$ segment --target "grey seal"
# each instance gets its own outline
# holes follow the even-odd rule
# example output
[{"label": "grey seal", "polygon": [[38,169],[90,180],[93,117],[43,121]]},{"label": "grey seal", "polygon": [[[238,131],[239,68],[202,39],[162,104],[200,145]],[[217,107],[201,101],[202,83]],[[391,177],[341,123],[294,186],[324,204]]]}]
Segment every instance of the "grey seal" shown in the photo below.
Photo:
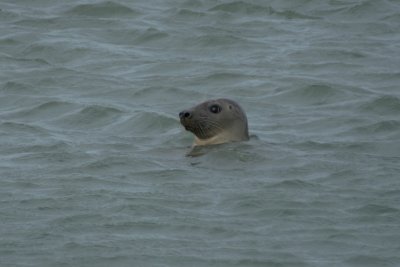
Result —
[{"label": "grey seal", "polygon": [[199,104],[191,108],[184,110],[179,113],[180,122],[184,126],[186,130],[192,132],[195,136],[193,146],[200,145],[206,145],[219,144],[229,142],[249,140],[247,116],[239,104],[234,101],[229,99],[221,98],[222,99],[209,100]]}]

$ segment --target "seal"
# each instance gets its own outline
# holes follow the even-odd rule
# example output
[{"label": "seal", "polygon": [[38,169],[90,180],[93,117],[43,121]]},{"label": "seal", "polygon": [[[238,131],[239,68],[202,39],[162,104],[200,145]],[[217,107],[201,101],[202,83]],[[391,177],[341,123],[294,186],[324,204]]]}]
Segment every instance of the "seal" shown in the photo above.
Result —
[{"label": "seal", "polygon": [[193,146],[219,144],[229,142],[249,140],[247,117],[243,109],[233,100],[221,98],[222,99],[209,100],[199,104],[189,109],[184,110],[179,113],[180,122],[184,126],[186,130],[192,132],[195,136]]}]

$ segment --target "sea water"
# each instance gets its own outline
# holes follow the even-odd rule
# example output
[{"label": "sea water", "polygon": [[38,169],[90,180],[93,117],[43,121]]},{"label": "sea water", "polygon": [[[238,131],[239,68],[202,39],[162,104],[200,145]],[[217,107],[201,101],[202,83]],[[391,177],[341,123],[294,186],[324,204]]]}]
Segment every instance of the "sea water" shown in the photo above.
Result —
[{"label": "sea water", "polygon": [[[7,266],[373,266],[400,266],[400,2],[396,0],[329,0],[222,1],[200,0],[134,1],[122,0],[100,1],[1,0],[0,8],[0,266]],[[178,112],[205,100],[219,97],[230,98],[238,102],[247,113],[251,137],[250,141],[201,148],[197,156],[187,156],[194,137],[179,124]]]}]

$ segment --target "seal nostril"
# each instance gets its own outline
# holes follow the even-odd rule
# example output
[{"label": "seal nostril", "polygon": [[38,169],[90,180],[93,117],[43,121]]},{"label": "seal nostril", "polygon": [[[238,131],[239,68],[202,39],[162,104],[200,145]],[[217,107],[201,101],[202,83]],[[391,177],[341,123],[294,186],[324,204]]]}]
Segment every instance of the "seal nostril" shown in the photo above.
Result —
[{"label": "seal nostril", "polygon": [[183,118],[190,118],[191,117],[191,113],[187,111],[183,111],[179,113],[179,117],[182,119]]}]

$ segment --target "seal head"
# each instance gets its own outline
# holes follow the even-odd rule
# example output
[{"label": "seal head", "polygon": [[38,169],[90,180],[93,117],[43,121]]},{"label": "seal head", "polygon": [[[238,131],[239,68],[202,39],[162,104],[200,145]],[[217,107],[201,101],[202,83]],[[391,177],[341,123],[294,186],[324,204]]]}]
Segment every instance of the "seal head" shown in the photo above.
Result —
[{"label": "seal head", "polygon": [[215,100],[209,100],[202,103],[189,109],[184,110],[179,113],[180,121],[187,131],[192,132],[195,136],[194,145],[203,145],[218,144],[228,142],[248,140],[249,139],[247,118],[245,113],[241,107],[235,101],[228,99],[217,99]]}]

